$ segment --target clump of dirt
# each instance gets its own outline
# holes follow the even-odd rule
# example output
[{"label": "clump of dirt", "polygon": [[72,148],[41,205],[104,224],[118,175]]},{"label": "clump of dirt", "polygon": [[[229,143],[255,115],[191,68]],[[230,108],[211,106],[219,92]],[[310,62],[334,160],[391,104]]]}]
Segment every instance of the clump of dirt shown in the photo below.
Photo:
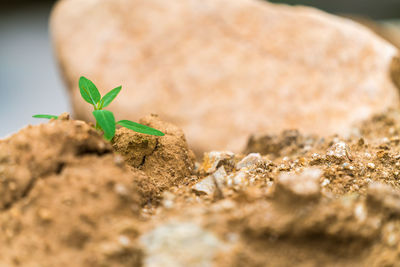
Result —
[{"label": "clump of dirt", "polygon": [[28,194],[31,189],[39,178],[53,173],[59,173],[67,163],[73,161],[82,156],[89,154],[104,155],[102,154],[111,153],[112,147],[104,141],[100,134],[91,127],[82,121],[72,121],[67,120],[55,120],[48,124],[44,124],[37,126],[29,126],[7,139],[0,141],[0,173],[1,177],[0,192],[0,209],[5,209],[11,206],[13,202]]},{"label": "clump of dirt", "polygon": [[116,266],[129,263],[133,266],[139,264],[142,253],[130,240],[137,237],[137,227],[141,200],[138,191],[134,175],[125,167],[122,159],[112,153],[112,148],[93,127],[81,121],[53,120],[49,123],[36,126],[30,126],[0,143],[0,201],[1,205],[0,220],[0,261],[2,266]]},{"label": "clump of dirt", "polygon": [[390,68],[390,72],[392,80],[397,87],[398,88],[400,88],[400,55],[399,55],[393,59]]},{"label": "clump of dirt", "polygon": [[400,114],[396,109],[375,117],[356,128],[353,136],[347,138],[306,136],[296,131],[285,131],[281,135],[252,137],[244,154],[237,154],[227,151],[215,151],[205,154],[203,161],[194,165],[194,155],[188,148],[181,130],[151,115],[140,122],[165,132],[165,137],[153,137],[135,133],[125,129],[119,129],[111,145],[104,141],[100,134],[84,122],[65,120],[53,120],[47,124],[27,128],[0,143],[0,265],[12,266],[284,266],[396,266],[400,260]]},{"label": "clump of dirt", "polygon": [[36,126],[29,126],[7,139],[0,141],[0,265],[17,266],[140,266],[143,256],[143,252],[138,245],[136,240],[140,232],[140,223],[143,219],[140,209],[143,203],[149,203],[158,196],[163,190],[180,183],[193,172],[194,160],[193,154],[188,148],[182,131],[174,126],[160,121],[154,115],[140,121],[161,130],[167,134],[162,140],[149,136],[134,133],[128,130],[119,129],[113,143],[115,151],[110,143],[105,141],[100,133],[90,125],[82,121],[69,120],[69,116],[65,113],[60,119]]},{"label": "clump of dirt", "polygon": [[141,192],[146,199],[152,200],[156,200],[160,197],[160,193],[169,187],[179,185],[193,174],[195,157],[193,153],[188,147],[183,131],[174,125],[162,121],[155,115],[150,115],[140,120],[140,123],[157,129],[163,132],[166,136],[158,137],[137,133],[125,128],[118,129],[113,140],[113,147],[116,152],[124,157],[127,164],[133,168],[141,171],[147,175],[137,180]]},{"label": "clump of dirt", "polygon": [[0,261],[7,266],[19,265],[26,266],[50,266],[117,266],[131,262],[133,267],[141,260],[141,252],[133,242],[138,233],[138,221],[140,201],[132,175],[125,169],[114,162],[115,157],[109,154],[101,157],[94,155],[86,155],[66,164],[60,173],[53,173],[40,177],[28,194],[12,205],[12,207],[0,213],[0,226],[1,230],[0,245]]},{"label": "clump of dirt", "polygon": [[260,153],[264,155],[269,155],[274,158],[282,156],[288,156],[299,153],[299,150],[309,150],[311,145],[315,143],[317,137],[313,136],[305,136],[301,134],[298,130],[287,130],[278,135],[253,135],[249,138],[246,149],[243,153],[246,154],[254,152]]}]

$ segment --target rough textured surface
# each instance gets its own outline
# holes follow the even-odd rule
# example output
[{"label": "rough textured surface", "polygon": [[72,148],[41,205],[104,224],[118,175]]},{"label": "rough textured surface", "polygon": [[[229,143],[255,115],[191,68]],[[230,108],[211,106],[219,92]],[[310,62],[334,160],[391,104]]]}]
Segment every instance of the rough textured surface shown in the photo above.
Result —
[{"label": "rough textured surface", "polygon": [[104,141],[100,134],[83,121],[55,120],[48,124],[43,124],[35,127],[29,126],[7,139],[0,141],[0,174],[2,178],[0,185],[0,209],[8,208],[15,201],[27,194],[38,178],[54,173],[60,172],[66,163],[86,154],[96,154],[100,155],[111,152],[112,148],[109,144]]},{"label": "rough textured surface", "polygon": [[[132,165],[139,161],[138,167],[125,165],[124,156],[112,151],[112,147],[89,125],[80,121],[53,120],[46,124],[26,128],[7,139],[0,141],[0,250],[0,266],[26,266],[30,267],[73,266],[84,267],[127,266],[215,266],[219,267],[264,266],[360,266],[397,266],[400,258],[400,111],[393,110],[374,117],[360,127],[357,136],[346,139],[335,137],[309,137],[294,132],[289,136],[295,136],[288,145],[287,133],[268,138],[258,137],[268,142],[258,142],[257,148],[268,153],[239,154],[213,151],[205,154],[204,161],[197,163],[191,178],[172,180],[167,164],[179,169],[182,165],[192,168],[192,161],[181,161],[182,151],[188,151],[180,130],[151,116],[141,121],[164,131],[167,135],[156,140],[155,152],[150,153],[139,137],[121,132],[112,145],[120,148],[131,145],[124,155],[127,162]],[[193,190],[196,185],[204,183],[209,190]],[[149,169],[140,170],[144,158],[144,164],[149,160]],[[152,201],[152,196],[162,197],[162,201]],[[166,171],[164,178],[157,169]],[[165,179],[160,183],[153,183],[157,179]],[[175,155],[174,160],[166,161]]]},{"label": "rough textured surface", "polygon": [[146,252],[146,257],[144,263],[145,266],[186,267],[186,266],[201,267],[212,266],[214,258],[223,245],[221,243],[216,236],[200,227],[196,224],[192,223],[171,222],[164,225],[162,225],[151,231],[142,235],[141,242]]},{"label": "rough textured surface", "polygon": [[[341,141],[337,137],[309,139],[298,133],[297,141],[292,142],[289,150],[285,143],[281,145],[275,140],[286,140],[287,133],[274,137],[276,148],[268,154],[257,156],[257,154],[244,155],[230,154],[230,161],[222,161],[216,155],[223,155],[227,152],[205,154],[205,159],[198,169],[199,180],[192,182],[193,186],[213,177],[223,169],[227,169],[221,183],[214,182],[214,188],[218,188],[219,194],[205,192],[201,194],[191,188],[179,188],[166,195],[169,204],[154,209],[150,229],[157,229],[164,227],[169,222],[193,223],[218,237],[223,246],[218,248],[213,263],[217,266],[333,266],[397,266],[400,259],[400,189],[399,176],[400,166],[398,162],[400,151],[400,116],[398,110],[374,117],[360,128],[361,137],[355,137]],[[240,185],[229,182],[231,178],[244,173]],[[144,261],[151,260],[151,249],[147,246],[144,251]],[[213,173],[208,173],[209,166],[215,164],[220,167]],[[153,230],[154,240],[158,240],[164,236]],[[249,163],[239,169],[230,166],[237,166],[246,161]],[[181,259],[176,257],[172,263],[179,265]],[[216,249],[213,244],[207,245],[209,250]],[[308,148],[304,148],[304,140],[308,140]],[[195,248],[195,244],[189,241],[188,246]],[[270,147],[270,143],[266,143],[266,147]]]},{"label": "rough textured surface", "polygon": [[148,176],[142,175],[138,181],[141,192],[145,198],[149,200],[157,198],[162,191],[174,185],[181,184],[184,179],[188,178],[192,175],[194,168],[194,154],[188,147],[183,131],[179,128],[169,123],[164,122],[154,115],[150,115],[140,120],[140,123],[157,129],[163,132],[166,136],[158,137],[137,133],[125,128],[118,129],[113,140],[113,147],[115,151],[123,157],[128,165],[135,169],[139,170]]},{"label": "rough textured surface", "polygon": [[335,133],[348,134],[350,125],[398,102],[397,92],[389,77],[389,67],[393,56],[397,53],[394,47],[357,23],[309,8],[287,6],[252,0],[189,0],[175,1],[153,0],[91,0],[61,0],[52,13],[51,28],[55,50],[70,91],[75,113],[78,118],[87,119],[91,118],[90,107],[81,100],[77,87],[79,75],[84,75],[93,80],[103,92],[121,84],[124,88],[120,96],[109,108],[123,118],[136,120],[145,114],[153,112],[183,128],[188,137],[188,142],[197,152],[226,149],[236,152],[244,148],[246,140],[251,133],[277,133],[285,129],[298,129],[305,133],[331,134]]},{"label": "rough textured surface", "polygon": [[[36,126],[29,126],[7,139],[0,140],[0,266],[120,266],[128,263],[135,267],[141,262],[142,254],[133,241],[137,234],[137,223],[141,202],[134,176],[113,154],[111,147],[94,128],[81,121],[54,120],[49,123]],[[121,238],[131,240],[128,244],[119,242]]]}]

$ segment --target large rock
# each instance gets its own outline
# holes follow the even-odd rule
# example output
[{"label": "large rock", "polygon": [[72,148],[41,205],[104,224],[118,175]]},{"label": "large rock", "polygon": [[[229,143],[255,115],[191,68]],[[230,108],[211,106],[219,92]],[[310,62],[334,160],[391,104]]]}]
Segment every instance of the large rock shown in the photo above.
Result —
[{"label": "large rock", "polygon": [[348,134],[353,124],[398,103],[397,91],[390,78],[389,67],[398,50],[357,23],[305,7],[292,7],[251,0],[129,0],[62,0],[56,6],[51,17],[51,31],[56,53],[71,94],[75,117],[82,119],[91,119],[91,107],[82,101],[77,87],[79,76],[84,75],[93,80],[103,93],[121,84],[123,88],[121,95],[109,108],[116,112],[117,119],[135,119],[152,112],[183,127],[189,142],[196,152],[207,150],[226,149],[236,151],[243,148],[249,135],[256,132],[275,133],[287,128],[296,128],[306,133],[331,134]]}]

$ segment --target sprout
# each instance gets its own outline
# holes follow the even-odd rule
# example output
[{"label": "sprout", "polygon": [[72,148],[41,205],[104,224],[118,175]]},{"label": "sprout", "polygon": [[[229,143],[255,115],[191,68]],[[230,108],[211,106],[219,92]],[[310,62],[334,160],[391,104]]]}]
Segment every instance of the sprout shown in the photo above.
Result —
[{"label": "sprout", "polygon": [[[102,109],[106,107],[117,97],[122,88],[121,86],[115,88],[110,91],[102,97],[100,93],[94,83],[88,79],[82,76],[79,80],[79,86],[81,95],[84,100],[93,106],[94,110],[92,113],[95,118],[96,122],[95,128],[99,130],[103,131],[105,139],[110,140],[114,137],[116,128],[116,124],[129,129],[130,129],[136,132],[150,135],[159,136],[165,136],[162,132],[153,128],[128,120],[121,120],[117,122],[115,120],[114,114],[110,111]],[[57,119],[59,117],[55,115],[41,114],[32,116],[36,118]]]}]

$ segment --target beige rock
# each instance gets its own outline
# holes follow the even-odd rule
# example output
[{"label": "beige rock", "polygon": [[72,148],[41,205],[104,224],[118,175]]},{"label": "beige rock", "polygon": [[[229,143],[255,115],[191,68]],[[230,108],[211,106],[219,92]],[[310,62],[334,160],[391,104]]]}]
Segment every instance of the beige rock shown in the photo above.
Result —
[{"label": "beige rock", "polygon": [[292,197],[303,199],[317,199],[320,195],[320,186],[319,181],[323,173],[322,169],[316,168],[309,168],[304,170],[298,174],[289,172],[287,173],[282,172],[279,176],[276,189],[277,195],[281,195],[288,194]]},{"label": "beige rock", "polygon": [[215,194],[216,190],[221,189],[225,186],[227,178],[227,174],[224,167],[225,166],[221,166],[214,173],[208,176],[199,182],[192,186],[192,190],[197,193],[200,194],[205,194],[210,195]]},{"label": "beige rock", "polygon": [[326,155],[330,160],[335,161],[344,161],[352,158],[350,149],[348,145],[344,142],[343,141],[339,141],[335,143],[328,149]]},{"label": "beige rock", "polygon": [[250,133],[276,133],[289,128],[297,128],[305,133],[317,133],[323,135],[335,133],[348,134],[352,124],[383,110],[398,102],[398,96],[389,74],[389,66],[397,52],[396,48],[355,22],[327,14],[311,8],[271,4],[267,2],[251,0],[176,0],[172,1],[156,0],[61,0],[52,13],[51,30],[56,54],[70,91],[75,117],[82,119],[92,118],[90,107],[80,99],[77,86],[79,76],[84,75],[93,80],[103,93],[121,84],[124,91],[109,108],[116,113],[117,119],[137,119],[148,113],[159,113],[163,119],[172,121],[182,127],[196,152],[227,149],[235,152],[243,148]]},{"label": "beige rock", "polygon": [[205,172],[207,173],[211,173],[215,172],[220,165],[225,165],[223,164],[232,165],[234,164],[233,160],[235,155],[233,152],[227,151],[212,151],[204,154],[203,158],[203,162],[202,166]]},{"label": "beige rock", "polygon": [[157,227],[151,231],[144,234],[140,239],[145,252],[144,266],[153,267],[161,266],[168,267],[176,267],[193,266],[197,267],[208,266],[213,266],[213,260],[216,254],[223,249],[224,244],[212,233],[204,229],[200,226],[190,222],[177,222],[173,221]]},{"label": "beige rock", "polygon": [[239,162],[235,166],[237,170],[239,170],[243,168],[255,167],[255,166],[264,164],[264,160],[263,159],[259,153],[250,153]]}]

